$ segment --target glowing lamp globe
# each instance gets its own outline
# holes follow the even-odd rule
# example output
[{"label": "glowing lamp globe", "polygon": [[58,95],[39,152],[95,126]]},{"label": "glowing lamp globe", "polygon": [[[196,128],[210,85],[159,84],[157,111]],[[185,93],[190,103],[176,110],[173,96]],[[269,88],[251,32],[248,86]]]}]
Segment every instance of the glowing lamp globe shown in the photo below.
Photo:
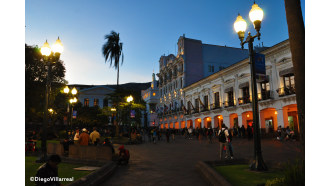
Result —
[{"label": "glowing lamp globe", "polygon": [[252,8],[249,13],[249,15],[251,22],[253,22],[255,28],[259,33],[259,31],[261,27],[261,22],[263,18],[263,11],[258,5],[254,3],[252,6]]},{"label": "glowing lamp globe", "polygon": [[129,102],[133,101],[133,97],[132,96],[128,96],[130,97],[127,97],[127,102]]},{"label": "glowing lamp globe", "polygon": [[62,45],[60,38],[59,40],[59,36],[55,43],[52,47],[53,52],[56,53],[60,53],[60,55],[63,51],[63,43]]},{"label": "glowing lamp globe", "polygon": [[77,94],[77,89],[75,88],[73,88],[71,92],[74,96],[75,95]]},{"label": "glowing lamp globe", "polygon": [[64,93],[68,94],[69,93],[69,89],[68,86],[66,86],[63,91],[64,91]]},{"label": "glowing lamp globe", "polygon": [[245,33],[247,27],[247,23],[246,22],[242,17],[242,15],[241,17],[239,13],[237,17],[237,18],[234,24],[234,28],[235,30],[238,34],[240,40],[243,41]]},{"label": "glowing lamp globe", "polygon": [[237,18],[234,24],[234,28],[237,33],[240,32],[245,32],[247,27],[247,23],[246,22],[242,17],[242,15],[241,17],[239,13],[237,17]]},{"label": "glowing lamp globe", "polygon": [[46,39],[46,41],[42,47],[41,46],[41,50],[40,50],[42,55],[45,56],[49,56],[51,53],[51,49],[47,41]]}]

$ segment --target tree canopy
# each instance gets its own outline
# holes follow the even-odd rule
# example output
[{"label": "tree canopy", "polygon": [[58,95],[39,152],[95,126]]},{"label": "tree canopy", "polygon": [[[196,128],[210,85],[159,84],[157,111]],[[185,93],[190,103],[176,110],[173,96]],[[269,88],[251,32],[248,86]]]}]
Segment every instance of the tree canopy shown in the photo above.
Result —
[{"label": "tree canopy", "polygon": [[[47,68],[43,60],[40,52],[40,48],[36,46],[30,46],[26,44],[25,47],[25,114],[27,121],[40,122],[42,121],[42,117],[45,95],[45,90],[47,74]],[[50,77],[51,81],[51,89],[49,99],[49,106],[54,108],[58,108],[57,111],[61,114],[61,109],[65,110],[66,107],[64,106],[66,102],[62,101],[55,101],[55,99],[64,99],[63,96],[59,95],[60,91],[67,82],[64,78],[65,76],[65,67],[63,61],[59,60],[59,61],[53,64],[51,71],[52,76]]]}]

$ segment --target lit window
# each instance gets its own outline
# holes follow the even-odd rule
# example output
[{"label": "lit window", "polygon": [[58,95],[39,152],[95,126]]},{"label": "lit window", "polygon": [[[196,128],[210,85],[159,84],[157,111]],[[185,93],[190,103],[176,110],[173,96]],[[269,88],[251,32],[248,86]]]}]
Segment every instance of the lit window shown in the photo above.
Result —
[{"label": "lit window", "polygon": [[94,99],[94,106],[98,106],[99,104],[99,99]]},{"label": "lit window", "polygon": [[89,106],[89,100],[90,99],[86,98],[84,100],[84,106],[87,107]]}]

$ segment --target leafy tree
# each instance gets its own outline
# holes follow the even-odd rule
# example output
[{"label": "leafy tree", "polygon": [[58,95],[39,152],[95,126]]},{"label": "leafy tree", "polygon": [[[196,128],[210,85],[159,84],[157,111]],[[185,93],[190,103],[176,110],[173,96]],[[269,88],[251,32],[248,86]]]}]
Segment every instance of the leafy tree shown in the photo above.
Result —
[{"label": "leafy tree", "polygon": [[77,110],[77,118],[73,120],[73,125],[75,126],[86,127],[103,126],[109,123],[109,119],[106,113],[103,112],[103,109],[101,109],[97,106],[91,107],[86,107],[82,106],[81,102],[80,102],[74,106],[74,110]]},{"label": "leafy tree", "polygon": [[[117,122],[120,123],[124,124],[128,124],[132,122],[137,123],[141,123],[141,119],[142,115],[141,111],[146,109],[145,108],[145,103],[142,98],[141,100],[140,91],[132,89],[124,89],[119,87],[119,88],[114,91],[113,93],[108,95],[108,99],[111,100],[112,104],[117,106]],[[131,95],[132,95],[134,99],[132,103],[127,103],[126,98]],[[135,114],[135,118],[129,118],[130,114],[130,110],[135,110],[136,116]]]},{"label": "leafy tree", "polygon": [[[42,122],[42,118],[44,106],[46,80],[47,76],[47,68],[45,64],[42,59],[42,56],[40,52],[40,48],[37,46],[33,46],[25,45],[25,115],[27,121],[36,122]],[[49,103],[50,107],[56,107],[56,109],[66,109],[61,107],[62,101],[54,101],[61,98],[61,96],[58,96],[61,90],[67,82],[64,78],[65,74],[65,69],[63,61],[60,60],[56,63],[52,65],[51,73],[52,75],[50,78],[52,83],[51,88],[49,99]],[[62,111],[57,110],[60,115]],[[57,115],[59,117],[61,116]]]}]

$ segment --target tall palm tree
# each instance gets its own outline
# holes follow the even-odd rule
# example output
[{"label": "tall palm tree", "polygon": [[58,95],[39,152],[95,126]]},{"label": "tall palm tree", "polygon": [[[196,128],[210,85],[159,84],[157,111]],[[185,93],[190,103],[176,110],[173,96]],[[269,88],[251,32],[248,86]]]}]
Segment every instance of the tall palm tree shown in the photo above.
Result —
[{"label": "tall palm tree", "polygon": [[[114,32],[116,31],[111,31],[111,33],[107,35],[105,35],[106,43],[105,42],[102,48],[103,57],[104,56],[105,58],[105,63],[109,62],[110,63],[110,67],[113,65],[117,71],[117,85],[116,92],[120,91],[119,90],[119,68],[120,64],[119,63],[121,57],[122,61],[121,64],[123,64],[124,55],[123,54],[122,49],[123,43],[121,42],[120,41],[119,33]],[[118,120],[118,105],[119,104],[115,103],[115,106],[117,110],[116,114],[116,118],[114,122],[114,123],[116,127],[116,135],[117,137],[119,133]],[[114,60],[114,64],[113,62]]]},{"label": "tall palm tree", "polygon": [[285,4],[286,15],[288,28],[290,47],[292,58],[294,74],[295,82],[296,96],[298,111],[298,115],[300,135],[300,139],[303,151],[305,146],[305,28],[302,14],[301,5],[301,0],[284,0]]},{"label": "tall palm tree", "polygon": [[123,63],[124,56],[122,50],[123,43],[121,42],[120,41],[119,33],[114,32],[116,31],[111,31],[111,33],[107,35],[105,35],[106,43],[105,42],[102,48],[103,57],[104,56],[105,58],[105,63],[109,62],[110,63],[110,67],[113,65],[116,70],[117,68],[117,88],[118,90],[119,82],[119,64],[120,58],[122,59],[121,66]]}]

